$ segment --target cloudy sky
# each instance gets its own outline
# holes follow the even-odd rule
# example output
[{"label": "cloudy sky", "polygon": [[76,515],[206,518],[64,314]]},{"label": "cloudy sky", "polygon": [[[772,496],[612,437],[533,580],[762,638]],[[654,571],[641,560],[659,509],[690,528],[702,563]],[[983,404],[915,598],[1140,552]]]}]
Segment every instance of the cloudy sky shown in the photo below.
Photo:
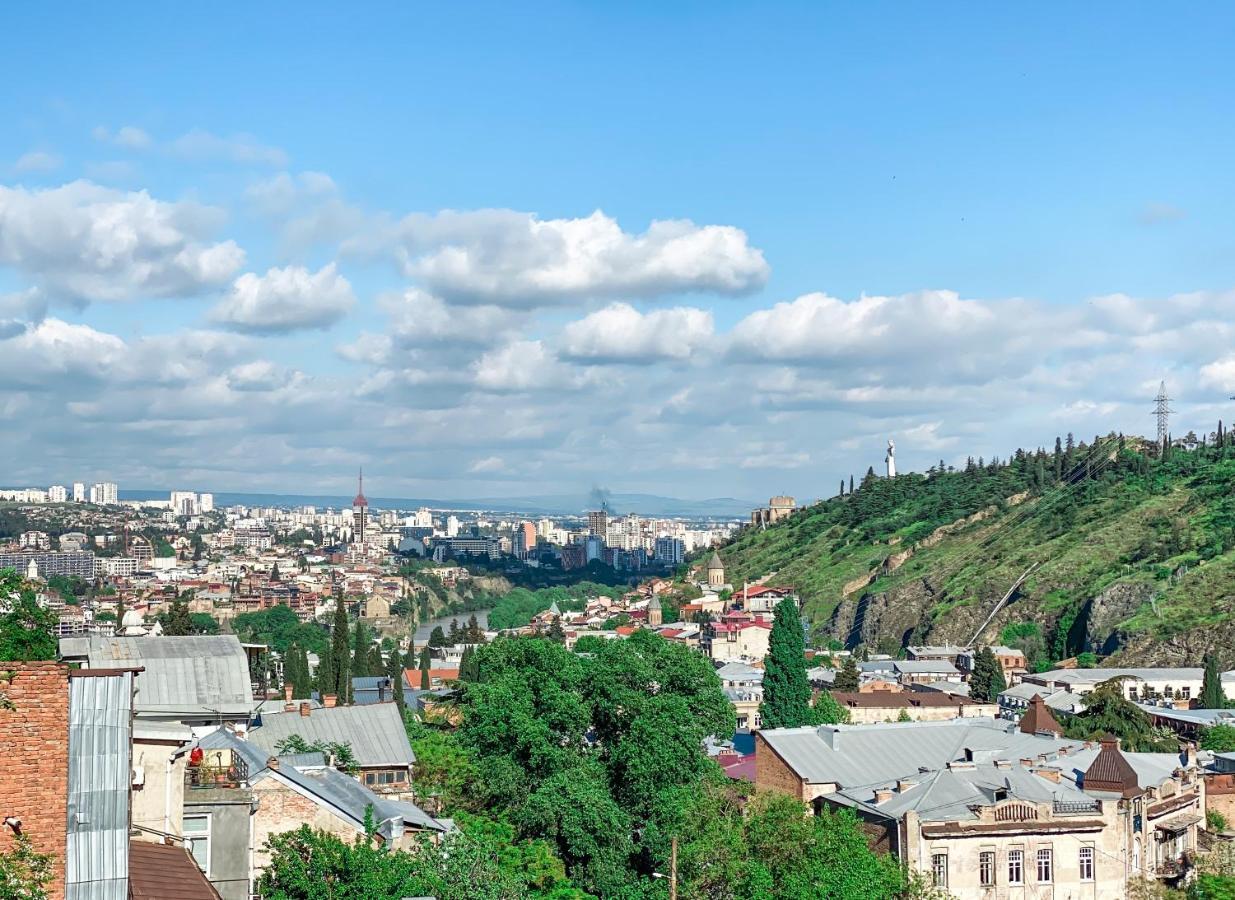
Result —
[{"label": "cloudy sky", "polygon": [[691,497],[829,496],[841,478],[881,462],[887,437],[896,438],[902,470],[1049,443],[1063,432],[1152,431],[1151,396],[1165,377],[1184,431],[1235,418],[1235,146],[1235,57],[1228,51],[1235,10],[1220,4],[1170,8],[1062,4],[993,10],[989,4],[528,4],[212,4],[198,12],[94,3],[53,18],[32,4],[9,9],[0,52],[0,323],[1,484],[112,479],[127,487],[346,493],[360,464],[377,496],[471,497],[610,488]]}]

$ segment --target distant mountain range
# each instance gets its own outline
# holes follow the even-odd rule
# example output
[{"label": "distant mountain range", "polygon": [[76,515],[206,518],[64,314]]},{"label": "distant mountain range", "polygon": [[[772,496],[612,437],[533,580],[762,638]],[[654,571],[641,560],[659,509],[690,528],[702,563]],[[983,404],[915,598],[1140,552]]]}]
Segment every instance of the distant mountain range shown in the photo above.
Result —
[{"label": "distant mountain range", "polygon": [[[462,499],[402,498],[369,497],[370,504],[378,508],[411,510],[420,507],[449,510],[480,510],[536,516],[576,516],[598,508],[595,492]],[[730,498],[691,500],[636,493],[610,493],[606,498],[607,507],[615,514],[636,513],[640,515],[701,519],[746,519],[759,502]],[[295,506],[340,507],[350,505],[352,496],[214,492],[214,499],[217,506]],[[119,495],[122,500],[167,499],[169,491],[143,490],[122,490]]]}]

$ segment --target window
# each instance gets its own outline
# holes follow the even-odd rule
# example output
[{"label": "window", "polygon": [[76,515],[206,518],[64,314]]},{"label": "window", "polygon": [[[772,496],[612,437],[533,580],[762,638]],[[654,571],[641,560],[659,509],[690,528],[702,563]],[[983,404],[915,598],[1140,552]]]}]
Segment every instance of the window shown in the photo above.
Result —
[{"label": "window", "polygon": [[1083,846],[1079,852],[1079,868],[1081,881],[1093,881],[1095,877],[1094,867],[1095,861],[1095,849],[1091,846]]},{"label": "window", "polygon": [[1191,690],[1190,686],[1184,686],[1179,691],[1179,695],[1180,699],[1187,700],[1191,699]]},{"label": "window", "polygon": [[934,854],[932,857],[932,874],[934,887],[947,887],[948,881],[948,858],[947,854]]},{"label": "window", "polygon": [[979,867],[980,885],[985,887],[995,885],[995,851],[982,851],[979,855]]},{"label": "window", "polygon": [[1048,883],[1053,880],[1052,850],[1048,849],[1038,849],[1036,856],[1036,873],[1038,882]]},{"label": "window", "polygon": [[1015,849],[1008,852],[1008,880],[1010,885],[1021,885],[1024,883],[1023,870],[1023,850]]},{"label": "window", "polygon": [[183,830],[186,847],[202,872],[210,876],[210,829],[211,823],[209,815],[186,815],[183,819]]},{"label": "window", "polygon": [[1128,699],[1133,702],[1138,702],[1138,693],[1136,687],[1130,687],[1128,690]]}]

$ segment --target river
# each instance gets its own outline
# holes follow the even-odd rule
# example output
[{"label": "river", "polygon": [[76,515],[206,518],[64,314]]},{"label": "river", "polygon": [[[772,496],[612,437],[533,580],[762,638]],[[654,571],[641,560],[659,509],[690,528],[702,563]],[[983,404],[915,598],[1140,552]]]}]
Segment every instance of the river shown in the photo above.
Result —
[{"label": "river", "polygon": [[457,621],[460,628],[465,628],[471,616],[475,616],[482,628],[487,627],[489,609],[478,610],[440,617],[430,620],[418,627],[415,633],[415,641],[420,642],[427,641],[434,627],[441,626],[445,632],[449,632],[451,620]]}]

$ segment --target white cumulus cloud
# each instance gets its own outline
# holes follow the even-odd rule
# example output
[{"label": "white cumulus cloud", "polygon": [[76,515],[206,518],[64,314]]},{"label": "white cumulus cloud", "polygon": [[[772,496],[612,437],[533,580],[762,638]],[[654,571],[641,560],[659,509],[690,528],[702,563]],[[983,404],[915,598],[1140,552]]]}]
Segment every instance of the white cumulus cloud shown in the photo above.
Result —
[{"label": "white cumulus cloud", "polygon": [[54,291],[85,300],[124,300],[142,297],[165,297],[197,294],[226,282],[244,262],[244,252],[232,241],[210,243],[207,238],[221,220],[220,212],[193,203],[158,201],[145,192],[121,192],[81,180],[58,187],[37,191],[0,186],[0,265],[9,265]]},{"label": "white cumulus cloud", "polygon": [[563,334],[564,355],[569,358],[602,362],[647,362],[655,360],[680,360],[689,358],[694,351],[706,345],[713,337],[713,317],[710,311],[689,307],[659,309],[644,313],[625,303],[615,303],[565,327]]},{"label": "white cumulus cloud", "polygon": [[350,283],[340,274],[332,262],[314,274],[302,266],[271,268],[263,276],[248,272],[236,279],[228,295],[212,310],[211,317],[215,322],[239,331],[257,333],[279,333],[327,327],[346,315],[356,302]]},{"label": "white cumulus cloud", "polygon": [[655,220],[643,234],[625,233],[617,222],[599,210],[584,218],[544,220],[530,213],[498,209],[409,215],[394,225],[384,239],[391,241],[406,274],[421,279],[431,291],[455,302],[488,303],[527,308],[616,295],[647,297],[695,290],[737,295],[764,285],[770,270],[760,250],[750,246],[745,232],[733,226],[698,225],[688,220]]}]

